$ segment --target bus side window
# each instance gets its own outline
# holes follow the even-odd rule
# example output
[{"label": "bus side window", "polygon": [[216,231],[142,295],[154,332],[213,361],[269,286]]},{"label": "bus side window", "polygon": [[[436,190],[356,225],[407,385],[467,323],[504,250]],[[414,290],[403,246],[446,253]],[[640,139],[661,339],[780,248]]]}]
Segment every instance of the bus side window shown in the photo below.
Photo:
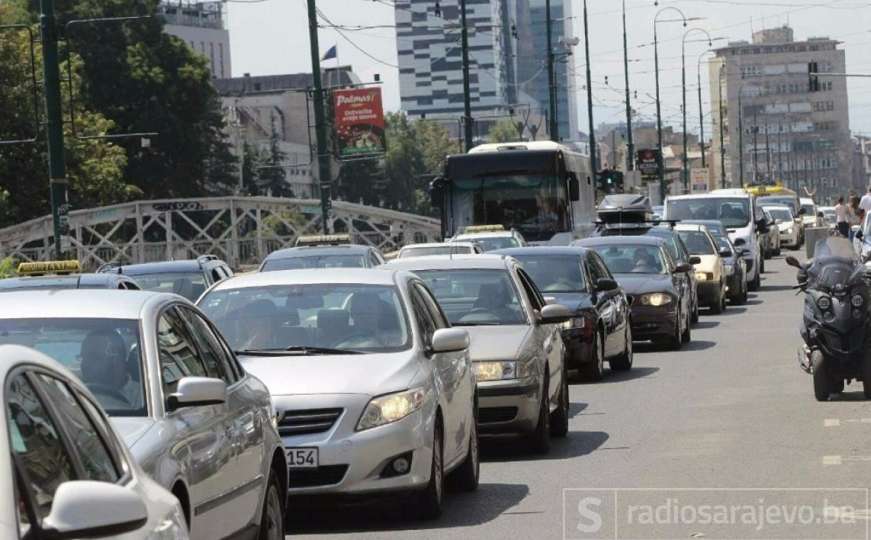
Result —
[{"label": "bus side window", "polygon": [[573,172],[569,172],[568,175],[569,199],[572,201],[580,201],[580,188],[579,181],[577,175]]}]

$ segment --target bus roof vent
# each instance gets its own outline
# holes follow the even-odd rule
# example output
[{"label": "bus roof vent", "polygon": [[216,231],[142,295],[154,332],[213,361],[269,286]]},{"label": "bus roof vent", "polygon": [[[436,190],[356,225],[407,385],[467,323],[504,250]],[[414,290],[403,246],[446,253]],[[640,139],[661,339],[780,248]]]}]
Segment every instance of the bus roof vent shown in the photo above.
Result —
[{"label": "bus roof vent", "polygon": [[519,144],[509,144],[507,145],[501,145],[497,147],[497,151],[511,151],[526,150],[529,148],[525,145]]}]

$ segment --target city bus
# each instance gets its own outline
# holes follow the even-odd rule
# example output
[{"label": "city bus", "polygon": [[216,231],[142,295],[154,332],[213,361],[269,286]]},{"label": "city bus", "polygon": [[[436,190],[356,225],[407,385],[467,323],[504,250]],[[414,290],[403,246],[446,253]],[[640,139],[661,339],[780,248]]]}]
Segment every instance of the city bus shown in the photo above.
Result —
[{"label": "city bus", "polygon": [[595,191],[588,156],[561,144],[549,141],[484,144],[476,147],[466,154],[447,156],[443,177],[434,180],[431,186],[432,205],[441,211],[442,236],[448,238],[460,233],[467,227],[479,225],[501,225],[504,229],[518,231],[529,244],[567,245],[574,239],[588,235],[592,230],[595,217]]}]

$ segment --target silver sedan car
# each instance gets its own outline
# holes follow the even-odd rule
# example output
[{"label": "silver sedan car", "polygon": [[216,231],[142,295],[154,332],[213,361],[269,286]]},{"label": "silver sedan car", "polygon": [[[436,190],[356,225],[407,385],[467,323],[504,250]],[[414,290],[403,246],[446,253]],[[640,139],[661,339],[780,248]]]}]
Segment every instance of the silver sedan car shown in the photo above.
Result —
[{"label": "silver sedan car", "polygon": [[43,354],[25,347],[5,345],[0,347],[0,398],[4,411],[0,422],[0,470],[6,471],[0,483],[0,539],[92,538],[109,536],[130,540],[161,538],[188,539],[181,506],[171,493],[147,477],[121,442],[93,395],[66,369]]},{"label": "silver sedan car", "polygon": [[436,517],[441,511],[444,479],[449,472],[460,489],[476,490],[479,472],[475,385],[469,357],[469,336],[465,330],[452,328],[427,287],[419,278],[409,273],[374,269],[325,269],[279,271],[238,276],[213,286],[198,302],[227,338],[246,369],[268,383],[290,465],[290,494],[360,494],[412,492],[411,507],[422,518]]},{"label": "silver sedan car", "polygon": [[386,267],[413,271],[429,285],[452,325],[469,329],[472,344],[471,355],[476,373],[480,406],[478,422],[481,433],[519,433],[527,435],[534,450],[543,453],[549,451],[551,435],[566,436],[568,429],[569,389],[565,365],[565,346],[561,336],[561,323],[568,321],[571,315],[567,307],[557,304],[547,305],[532,280],[515,259],[505,256],[484,254],[443,259],[428,258],[391,261]]},{"label": "silver sedan car", "polygon": [[195,306],[177,295],[138,291],[64,290],[4,293],[0,311],[0,344],[23,344],[51,356],[79,377],[107,412],[139,465],[157,482],[171,491],[180,501],[193,539],[213,539],[260,529],[261,538],[282,538],[287,466],[281,442],[273,422],[272,407],[267,389],[259,380],[243,371],[219,334]]}]

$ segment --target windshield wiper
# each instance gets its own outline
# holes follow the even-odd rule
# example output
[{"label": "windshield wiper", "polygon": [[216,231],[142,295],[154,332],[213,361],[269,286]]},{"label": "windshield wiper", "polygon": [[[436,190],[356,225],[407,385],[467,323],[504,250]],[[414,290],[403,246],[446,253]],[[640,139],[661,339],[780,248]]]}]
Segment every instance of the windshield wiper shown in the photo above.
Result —
[{"label": "windshield wiper", "polygon": [[[503,323],[499,322],[458,322],[453,324],[453,326],[494,326],[503,325]],[[514,324],[513,322],[508,324]]]},{"label": "windshield wiper", "polygon": [[260,356],[278,356],[287,355],[287,353],[300,353],[304,355],[313,354],[326,354],[343,355],[364,354],[363,352],[349,349],[343,349],[319,347],[303,346],[291,346],[286,348],[266,349],[246,349],[233,351],[237,355]]}]

